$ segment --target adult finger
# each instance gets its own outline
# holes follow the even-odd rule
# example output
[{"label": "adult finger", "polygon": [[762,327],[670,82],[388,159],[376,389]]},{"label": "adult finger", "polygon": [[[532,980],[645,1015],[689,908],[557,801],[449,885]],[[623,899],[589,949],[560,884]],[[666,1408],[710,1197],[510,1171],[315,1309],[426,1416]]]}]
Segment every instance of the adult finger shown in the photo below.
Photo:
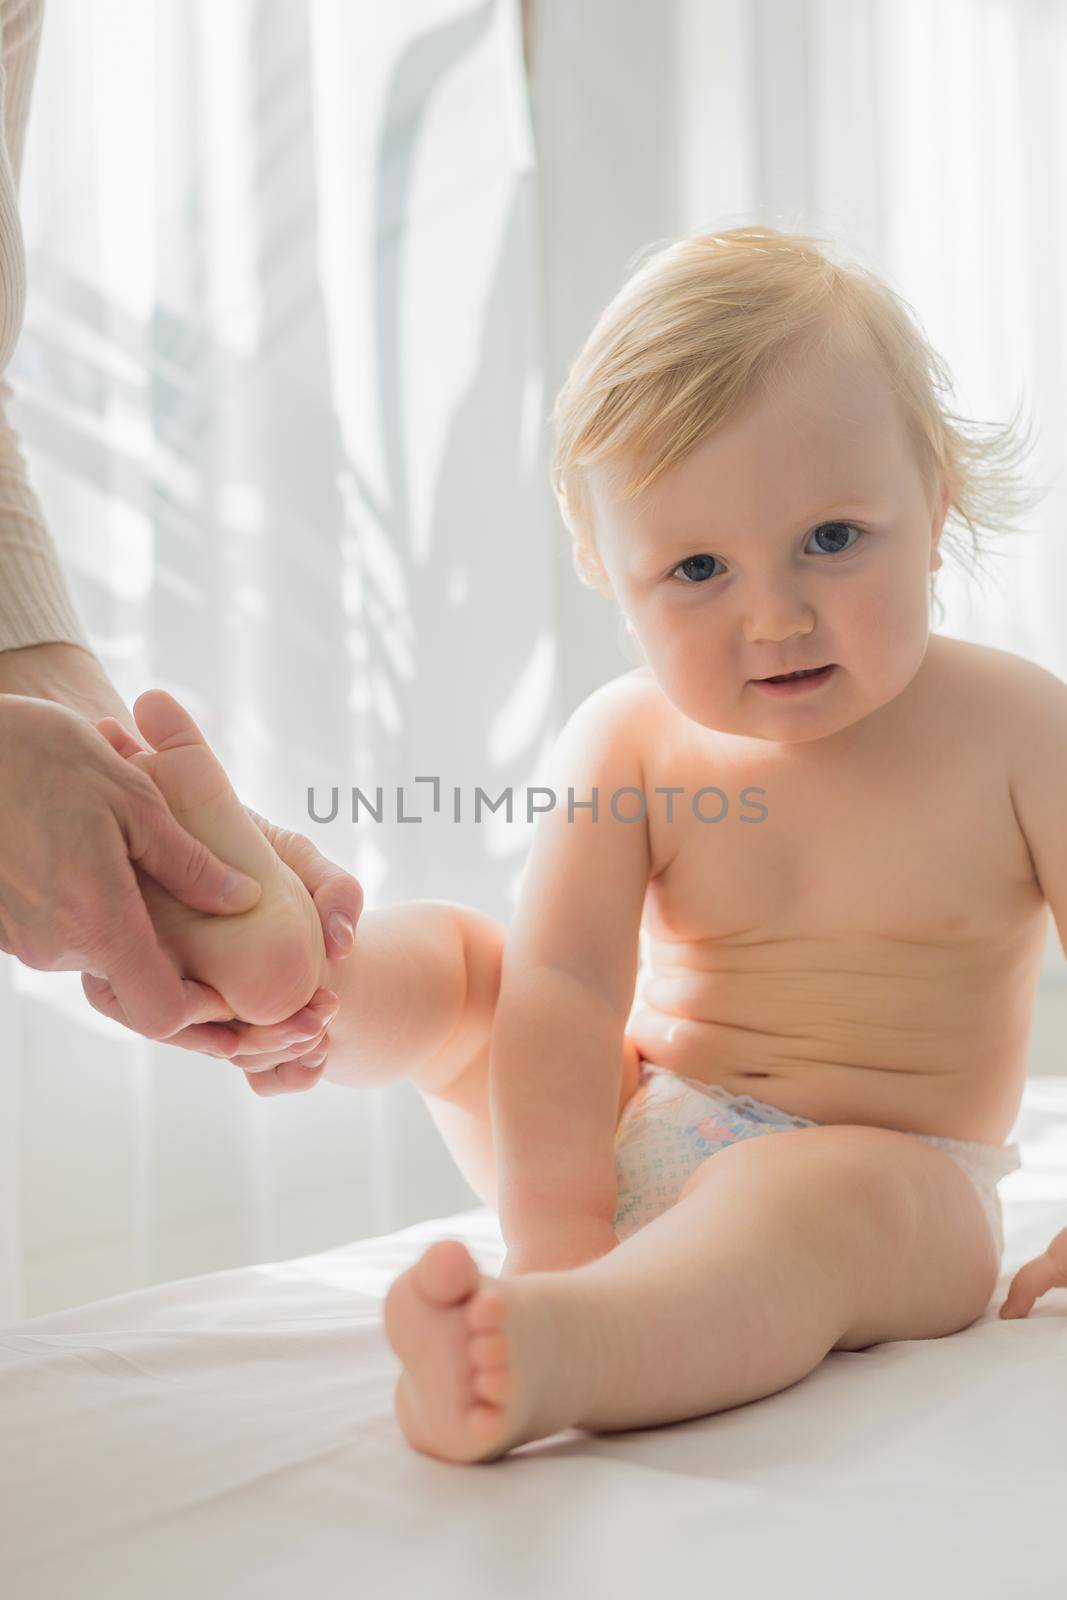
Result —
[{"label": "adult finger", "polygon": [[[315,852],[322,864],[320,880],[311,893],[320,917],[328,959],[341,959],[351,954],[354,947],[355,929],[363,907],[363,891],[358,881],[338,866]],[[305,883],[310,889],[310,882],[305,878]]]},{"label": "adult finger", "polygon": [[325,1063],[311,1070],[295,1062],[289,1062],[265,1072],[255,1073],[246,1071],[246,1079],[254,1093],[265,1098],[287,1093],[301,1092],[313,1088],[322,1079]]},{"label": "adult finger", "polygon": [[[240,1047],[240,1041],[232,1029],[216,1022],[204,1021],[184,1028],[169,1036],[165,1042],[191,1051],[232,1059]],[[81,973],[83,993],[93,1009],[128,1028],[132,1026],[109,981],[92,973]],[[229,1016],[228,1005],[213,989],[187,980],[189,987],[199,993],[189,997],[194,1014]]]},{"label": "adult finger", "polygon": [[294,1056],[293,1046],[304,1045],[310,1049],[310,1041],[318,1037],[336,1014],[339,1006],[339,997],[332,991],[320,987],[305,1007],[284,1021],[269,1025],[257,1025],[239,1021],[233,1022],[232,1026],[242,1054],[272,1054],[278,1059]]},{"label": "adult finger", "polygon": [[[191,979],[186,981],[186,987],[189,998],[189,1014],[192,1022],[205,1023],[219,1021],[230,1022],[232,1015],[228,1002],[212,987]],[[84,990],[88,997],[98,998],[106,1004],[110,1001],[111,1009],[107,1013],[128,1026],[129,1022],[109,980],[93,972],[82,973]],[[97,1009],[105,1008],[101,1004]]]},{"label": "adult finger", "polygon": [[297,874],[312,897],[319,915],[328,959],[341,959],[351,953],[354,945],[354,934],[364,903],[363,890],[357,879],[322,854],[305,835],[274,827],[250,808],[246,808],[282,860]]},{"label": "adult finger", "polygon": [[324,1030],[320,1035],[297,1046],[291,1046],[281,1051],[251,1055],[239,1053],[231,1058],[234,1065],[249,1073],[256,1074],[272,1070],[276,1067],[291,1062],[317,1067],[324,1062],[328,1054],[330,1041],[328,1032]]},{"label": "adult finger", "polygon": [[126,837],[128,857],[173,896],[192,909],[214,914],[240,913],[252,908],[261,897],[261,886],[251,877],[227,865],[195,837],[186,831],[171,813],[162,794],[145,774],[139,776],[136,788],[118,819]]},{"label": "adult finger", "polygon": [[[168,1039],[190,1023],[202,1019],[208,997],[215,1015],[222,999],[212,990],[207,998],[204,986],[181,976],[171,956],[161,947],[130,864],[105,861],[101,865],[97,894],[91,900],[99,920],[98,929],[87,942],[86,971],[106,977],[131,1029],[153,1039]],[[116,883],[125,886],[115,893]]]},{"label": "adult finger", "polygon": [[209,1023],[192,1025],[179,1031],[167,1038],[165,1042],[193,1052],[232,1059],[240,1048],[240,1040],[230,1027]]}]

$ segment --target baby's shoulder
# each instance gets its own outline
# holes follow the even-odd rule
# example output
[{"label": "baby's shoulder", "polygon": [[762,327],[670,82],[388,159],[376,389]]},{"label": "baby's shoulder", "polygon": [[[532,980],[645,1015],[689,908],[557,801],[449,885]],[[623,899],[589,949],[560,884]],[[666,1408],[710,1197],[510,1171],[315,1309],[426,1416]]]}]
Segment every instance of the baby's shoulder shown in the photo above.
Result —
[{"label": "baby's shoulder", "polygon": [[1067,708],[1067,684],[1057,675],[1031,660],[1006,650],[970,641],[938,636],[937,643],[949,687],[983,713],[987,724],[991,715],[1005,718],[1008,731],[1021,721],[1027,726],[1040,724],[1049,715],[1062,718]]},{"label": "baby's shoulder", "polygon": [[647,667],[638,667],[611,679],[590,693],[579,705],[568,720],[565,732],[586,742],[594,742],[606,752],[623,747],[640,756],[648,752],[649,738],[674,711]]},{"label": "baby's shoulder", "polygon": [[947,692],[942,703],[957,728],[972,729],[991,754],[1004,762],[1014,793],[1056,780],[1061,786],[1067,782],[1067,684],[1057,674],[1027,658],[999,648],[954,639],[942,640]]}]

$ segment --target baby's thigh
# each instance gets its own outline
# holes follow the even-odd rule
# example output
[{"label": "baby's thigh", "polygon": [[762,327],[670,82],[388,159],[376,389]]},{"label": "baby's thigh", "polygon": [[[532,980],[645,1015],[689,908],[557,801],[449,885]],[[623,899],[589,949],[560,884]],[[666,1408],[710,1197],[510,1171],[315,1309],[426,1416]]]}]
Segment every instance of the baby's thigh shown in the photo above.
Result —
[{"label": "baby's thigh", "polygon": [[971,1181],[950,1156],[907,1133],[860,1125],[820,1125],[775,1133],[731,1147],[708,1160],[691,1176],[678,1200],[699,1188],[707,1205],[714,1196],[726,1211],[748,1216],[758,1238],[760,1214],[766,1213],[770,1235],[775,1217],[793,1217],[801,1248],[830,1284],[846,1283],[850,1323],[833,1348],[852,1351],[890,1340],[940,1337],[968,1326],[983,1312],[995,1287],[999,1264],[984,1207]]}]

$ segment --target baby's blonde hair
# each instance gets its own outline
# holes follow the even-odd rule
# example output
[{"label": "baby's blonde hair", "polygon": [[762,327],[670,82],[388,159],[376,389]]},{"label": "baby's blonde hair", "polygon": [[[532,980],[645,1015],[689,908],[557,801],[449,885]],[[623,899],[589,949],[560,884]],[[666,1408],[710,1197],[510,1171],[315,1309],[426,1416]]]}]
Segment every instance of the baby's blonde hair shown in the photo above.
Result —
[{"label": "baby's blonde hair", "polygon": [[[553,488],[572,539],[575,569],[584,584],[602,589],[608,580],[597,550],[588,469],[595,465],[628,466],[614,491],[627,500],[652,483],[703,438],[769,389],[788,361],[808,349],[824,349],[839,336],[857,357],[874,355],[899,401],[930,507],[942,482],[952,491],[940,549],[954,550],[953,520],[967,527],[976,567],[986,552],[980,528],[997,535],[1020,531],[1015,522],[1041,499],[1046,488],[1028,488],[1019,467],[1031,447],[1030,435],[1016,436],[1016,419],[999,428],[955,416],[944,403],[953,390],[950,374],[901,299],[874,274],[856,265],[837,265],[821,249],[831,241],[762,226],[746,226],[690,235],[659,249],[637,269],[602,313],[559,392],[553,411],[556,445],[551,470]],[[957,552],[968,567],[966,544]]]}]

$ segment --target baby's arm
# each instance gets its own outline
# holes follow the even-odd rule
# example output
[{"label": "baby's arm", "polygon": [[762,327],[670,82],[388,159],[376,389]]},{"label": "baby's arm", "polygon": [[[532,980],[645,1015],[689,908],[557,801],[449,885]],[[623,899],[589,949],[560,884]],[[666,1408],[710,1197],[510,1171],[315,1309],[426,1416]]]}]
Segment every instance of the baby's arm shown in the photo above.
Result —
[{"label": "baby's arm", "polygon": [[[613,1143],[618,1114],[623,1040],[635,988],[641,915],[651,867],[647,821],[616,821],[610,804],[613,793],[626,787],[639,792],[621,795],[616,803],[621,816],[635,817],[644,788],[639,746],[640,710],[632,677],[610,683],[592,695],[569,720],[556,746],[547,781],[556,796],[556,808],[540,818],[524,876],[519,903],[505,946],[501,984],[491,1036],[490,1100],[497,1165],[498,1208],[511,1271],[546,1270],[577,1265],[612,1248],[617,1195]],[[580,803],[597,791],[598,815],[577,807],[568,822],[568,788]]]},{"label": "baby's arm", "polygon": [[[1051,910],[1063,950],[1067,956],[1067,684],[1038,665],[1012,657],[1016,714],[1012,717],[1011,794],[1017,817],[1029,849],[1038,881]],[[1036,1299],[1054,1287],[1067,1286],[1067,1228],[1059,1233],[1042,1255],[1026,1263],[1014,1277],[1000,1314],[1004,1318],[1026,1317]]]}]

